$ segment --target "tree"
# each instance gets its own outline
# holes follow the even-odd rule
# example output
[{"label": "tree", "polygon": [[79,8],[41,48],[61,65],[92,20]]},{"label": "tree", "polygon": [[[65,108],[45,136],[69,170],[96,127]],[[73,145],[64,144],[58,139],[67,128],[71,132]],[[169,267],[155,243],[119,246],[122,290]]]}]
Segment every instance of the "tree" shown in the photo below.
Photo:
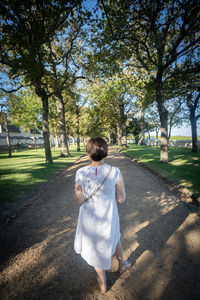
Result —
[{"label": "tree", "polygon": [[109,77],[104,80],[98,80],[90,87],[90,91],[89,95],[91,107],[93,111],[94,128],[98,129],[99,132],[104,133],[104,135],[112,137],[111,139],[117,140],[118,144],[124,147],[127,147],[127,127],[126,129],[127,114],[130,108],[132,102],[132,98],[130,94],[130,86],[127,80],[124,76],[116,74],[115,76]]},{"label": "tree", "polygon": [[80,127],[81,111],[82,103],[80,95],[79,96],[80,91],[75,87],[74,88],[67,92],[65,92],[65,96],[64,98],[67,103],[68,103],[67,108],[66,114],[68,115],[67,120],[68,118],[68,132],[69,130],[71,136],[74,138],[76,137],[77,145],[77,151],[80,152],[80,134],[81,136]]},{"label": "tree", "polygon": [[145,118],[147,122],[147,123],[152,125],[152,129],[156,132],[156,145],[158,145],[158,138],[160,127],[160,123],[158,110],[155,102],[146,108],[145,113]]},{"label": "tree", "polygon": [[86,36],[87,38],[86,30],[83,29],[90,17],[90,13],[86,10],[77,9],[75,13],[71,15],[68,21],[61,37],[59,36],[53,40],[49,41],[48,46],[48,65],[50,69],[49,76],[49,84],[53,92],[54,99],[55,98],[58,116],[58,128],[60,137],[61,145],[61,156],[70,156],[67,138],[65,116],[65,106],[68,104],[64,98],[64,92],[66,89],[69,93],[74,86],[77,80],[84,78],[83,74],[87,66],[86,49]]},{"label": "tree", "polygon": [[12,157],[12,149],[10,140],[9,127],[9,116],[10,108],[7,99],[7,97],[9,96],[2,92],[0,92],[0,122],[4,125],[6,133],[6,140],[8,149],[8,153],[9,157]]},{"label": "tree", "polygon": [[[32,130],[35,136],[36,127],[37,128],[42,129],[42,105],[40,99],[34,92],[34,91],[29,88],[29,89],[17,92],[16,94],[11,94],[8,99],[8,102],[10,110],[10,122],[18,127],[22,127],[26,130]],[[35,144],[35,150],[36,148],[36,137],[34,138]]]},{"label": "tree", "polygon": [[129,115],[127,129],[128,130],[128,134],[133,134],[133,135],[135,139],[135,143],[138,144],[139,140],[139,135],[142,129],[141,128],[141,124],[140,119],[137,118],[132,115],[130,117]]},{"label": "tree", "polygon": [[47,76],[49,72],[46,68],[46,64],[48,57],[48,50],[47,46],[49,41],[53,40],[59,31],[63,29],[70,20],[70,16],[75,13],[74,11],[81,2],[77,0],[73,1],[68,0],[68,1],[59,0],[55,1],[48,0],[45,2],[41,2],[28,0],[17,1],[19,0],[11,1],[2,0],[0,6],[2,13],[2,20],[1,29],[2,35],[1,42],[0,61],[4,72],[8,73],[10,77],[23,77],[24,83],[32,85],[35,89],[36,94],[41,98],[43,106],[43,133],[45,149],[46,163],[53,163],[52,158],[49,139],[49,105],[48,101],[50,96],[52,95],[52,91],[49,91]]},{"label": "tree", "polygon": [[172,73],[170,84],[172,85],[176,95],[178,95],[179,102],[181,102],[182,106],[182,110],[184,114],[184,120],[186,123],[188,119],[191,126],[192,140],[192,151],[196,153],[198,149],[197,144],[197,123],[199,119],[200,110],[199,107],[199,102],[200,80],[200,72],[199,53],[195,54],[190,52],[186,57],[185,61],[181,64],[177,64]]},{"label": "tree", "polygon": [[8,102],[10,109],[10,121],[17,126],[20,127],[20,126],[27,130],[33,129],[37,127],[37,128],[42,129],[42,105],[39,97],[35,94],[33,90],[29,88],[30,89],[23,90],[20,91],[15,94],[10,95]]},{"label": "tree", "polygon": [[[191,93],[187,95],[187,106],[189,110],[190,121],[191,125],[192,137],[192,152],[198,152],[197,141],[197,122],[200,118],[200,91],[196,91],[198,92]],[[196,116],[196,112],[198,111],[199,109],[199,111]]]},{"label": "tree", "polygon": [[103,42],[107,52],[123,58],[126,63],[133,57],[135,62],[133,68],[144,68],[153,79],[161,126],[161,141],[160,162],[168,162],[168,141],[167,137],[168,127],[168,112],[165,106],[164,90],[163,86],[169,71],[173,67],[176,62],[183,62],[188,52],[195,53],[199,47],[199,43],[200,39],[199,34],[200,6],[199,1],[182,0],[178,1],[174,0],[166,1],[132,0],[124,1],[120,0],[114,1],[115,0],[105,1],[99,1],[103,14],[103,21],[105,29]]},{"label": "tree", "polygon": [[178,99],[171,99],[168,101],[166,101],[166,107],[168,111],[168,135],[167,137],[169,141],[171,137],[171,133],[172,129],[174,126],[179,127],[181,126],[184,120],[183,110],[182,103],[183,105],[183,101],[179,96]]}]

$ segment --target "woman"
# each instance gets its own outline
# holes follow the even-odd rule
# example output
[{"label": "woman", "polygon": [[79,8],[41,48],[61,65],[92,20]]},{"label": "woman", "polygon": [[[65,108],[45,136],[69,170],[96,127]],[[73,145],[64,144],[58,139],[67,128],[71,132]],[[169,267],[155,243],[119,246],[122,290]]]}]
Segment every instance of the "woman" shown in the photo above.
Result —
[{"label": "woman", "polygon": [[75,238],[74,247],[75,251],[83,257],[89,265],[93,266],[97,274],[97,278],[102,293],[105,293],[107,289],[106,284],[106,278],[105,271],[111,268],[111,259],[114,253],[119,261],[119,271],[124,271],[132,265],[129,260],[123,260],[122,249],[120,241],[120,231],[118,210],[117,206],[117,202],[122,203],[125,201],[125,190],[122,176],[119,169],[104,163],[103,159],[107,156],[108,148],[107,144],[104,139],[98,137],[90,139],[87,145],[87,152],[91,160],[91,164],[85,167],[80,168],[76,173],[75,182],[75,198],[80,207],[78,222]]}]

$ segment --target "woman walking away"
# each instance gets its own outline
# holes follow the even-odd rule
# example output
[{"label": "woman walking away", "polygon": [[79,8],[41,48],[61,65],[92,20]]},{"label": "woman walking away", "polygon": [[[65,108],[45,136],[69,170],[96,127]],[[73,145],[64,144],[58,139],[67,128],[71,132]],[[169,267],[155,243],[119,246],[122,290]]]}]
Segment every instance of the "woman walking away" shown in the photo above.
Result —
[{"label": "woman walking away", "polygon": [[103,159],[107,156],[108,148],[106,141],[99,137],[90,139],[87,145],[87,152],[91,160],[91,164],[81,168],[76,172],[75,183],[75,198],[80,207],[77,227],[75,236],[74,247],[75,251],[82,256],[85,261],[90,265],[93,266],[97,274],[97,279],[102,293],[107,292],[105,271],[111,268],[111,257],[115,254],[119,263],[119,271],[124,271],[132,265],[129,260],[123,260],[122,249],[120,241],[120,229],[117,202],[122,203],[125,201],[125,190],[122,176],[119,169],[104,163]]}]

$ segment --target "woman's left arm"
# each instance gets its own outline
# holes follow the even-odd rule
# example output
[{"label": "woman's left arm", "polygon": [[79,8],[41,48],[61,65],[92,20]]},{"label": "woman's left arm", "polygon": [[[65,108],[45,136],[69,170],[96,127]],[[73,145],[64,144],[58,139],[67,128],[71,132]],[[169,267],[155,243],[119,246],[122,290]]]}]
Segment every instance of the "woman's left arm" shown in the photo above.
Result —
[{"label": "woman's left arm", "polygon": [[84,202],[84,197],[82,188],[79,184],[75,183],[75,198],[76,202],[80,205]]}]

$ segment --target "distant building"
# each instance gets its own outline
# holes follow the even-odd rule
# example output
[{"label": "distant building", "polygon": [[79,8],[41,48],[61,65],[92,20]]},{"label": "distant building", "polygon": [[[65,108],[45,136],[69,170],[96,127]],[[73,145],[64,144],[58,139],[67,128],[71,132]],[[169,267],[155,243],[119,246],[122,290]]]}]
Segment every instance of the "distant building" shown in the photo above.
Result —
[{"label": "distant building", "polygon": [[[8,125],[8,127],[10,139],[11,146],[14,148],[21,147],[27,147],[36,145],[40,146],[44,145],[43,137],[41,132],[37,129],[39,128],[32,129],[28,131],[24,131],[22,127],[17,127],[14,125]],[[3,124],[0,124],[0,148],[3,149],[7,147],[6,136],[6,132],[5,128]]]}]

